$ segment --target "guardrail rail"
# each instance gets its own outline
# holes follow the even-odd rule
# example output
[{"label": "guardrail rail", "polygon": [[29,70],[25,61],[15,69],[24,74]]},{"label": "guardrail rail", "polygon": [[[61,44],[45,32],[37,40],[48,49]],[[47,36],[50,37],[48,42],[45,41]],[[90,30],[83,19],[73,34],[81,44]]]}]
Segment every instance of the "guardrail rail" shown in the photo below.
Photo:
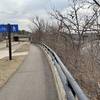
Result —
[{"label": "guardrail rail", "polygon": [[67,68],[62,62],[55,52],[50,48],[46,45],[42,43],[41,44],[41,45],[44,49],[45,47],[45,49],[52,57],[52,61],[53,59],[54,65],[55,65],[58,72],[63,85],[64,89],[66,93],[66,100],[89,100],[87,96],[85,95],[83,91],[75,80],[72,76],[70,72],[69,72]]}]

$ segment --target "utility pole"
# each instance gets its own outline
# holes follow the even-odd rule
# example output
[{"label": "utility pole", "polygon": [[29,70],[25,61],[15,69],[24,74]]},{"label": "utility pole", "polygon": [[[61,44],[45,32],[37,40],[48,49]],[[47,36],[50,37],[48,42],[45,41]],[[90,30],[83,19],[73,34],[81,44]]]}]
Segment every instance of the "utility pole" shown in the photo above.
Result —
[{"label": "utility pole", "polygon": [[9,47],[9,60],[12,60],[12,51],[11,38],[11,25],[9,23],[7,26],[8,31],[8,35]]}]

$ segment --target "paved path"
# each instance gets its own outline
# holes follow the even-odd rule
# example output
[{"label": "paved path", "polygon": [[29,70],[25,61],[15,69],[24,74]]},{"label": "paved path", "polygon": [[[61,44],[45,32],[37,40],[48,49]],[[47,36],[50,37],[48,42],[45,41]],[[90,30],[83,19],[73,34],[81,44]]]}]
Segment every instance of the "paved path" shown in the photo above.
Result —
[{"label": "paved path", "polygon": [[53,82],[53,77],[49,66],[47,62],[47,60],[44,54],[43,53],[38,47],[34,46],[31,45],[30,47],[30,51],[28,56],[17,73],[12,77],[9,81],[0,91],[0,100],[58,100],[56,91],[55,86]]},{"label": "paved path", "polygon": [[[7,48],[3,48],[5,49],[1,49],[0,52],[0,59],[4,58],[5,57],[9,56],[9,49]],[[13,53],[14,51],[20,47],[25,44],[24,41],[23,43],[19,43],[15,44],[13,43],[12,47],[12,51],[13,55],[16,55],[14,56],[18,55],[18,53],[16,54],[17,53]],[[20,55],[21,54],[19,54],[19,55]]]},{"label": "paved path", "polygon": [[[0,42],[0,50],[8,48],[7,46],[6,48],[6,41],[2,41],[4,42]],[[12,47],[14,45],[18,45],[20,43],[16,42],[12,42]]]}]

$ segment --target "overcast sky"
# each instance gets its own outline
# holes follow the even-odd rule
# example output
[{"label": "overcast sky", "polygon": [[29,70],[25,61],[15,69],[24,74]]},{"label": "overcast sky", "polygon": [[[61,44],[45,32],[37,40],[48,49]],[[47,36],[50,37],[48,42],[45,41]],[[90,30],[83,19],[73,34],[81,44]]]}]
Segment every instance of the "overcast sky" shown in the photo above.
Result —
[{"label": "overcast sky", "polygon": [[67,0],[0,0],[0,24],[13,23],[18,23],[21,30],[22,29],[29,30],[29,27],[31,23],[30,22],[31,18],[36,15],[40,16],[41,17],[46,18],[48,17],[47,12],[51,10],[53,8],[55,8],[61,10],[65,9],[67,5]]}]

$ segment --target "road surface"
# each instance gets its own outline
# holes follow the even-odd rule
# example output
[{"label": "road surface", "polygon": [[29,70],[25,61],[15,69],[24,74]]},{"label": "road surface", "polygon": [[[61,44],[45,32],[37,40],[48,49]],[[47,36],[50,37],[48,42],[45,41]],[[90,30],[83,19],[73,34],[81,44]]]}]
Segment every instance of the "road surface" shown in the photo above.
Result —
[{"label": "road surface", "polygon": [[57,95],[57,94],[53,80],[53,78],[48,62],[47,64],[47,60],[45,56],[41,50],[37,47],[33,45],[30,46],[30,50],[29,54],[24,62],[17,73],[13,76],[3,88],[1,88],[0,93],[0,100],[58,100]]}]

